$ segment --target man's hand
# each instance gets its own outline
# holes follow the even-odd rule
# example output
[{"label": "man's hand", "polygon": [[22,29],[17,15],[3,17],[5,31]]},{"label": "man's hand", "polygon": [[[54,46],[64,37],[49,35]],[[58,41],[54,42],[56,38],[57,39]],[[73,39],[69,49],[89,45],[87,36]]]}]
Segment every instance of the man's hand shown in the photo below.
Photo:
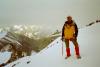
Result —
[{"label": "man's hand", "polygon": [[60,39],[63,41],[66,39],[63,37]]}]

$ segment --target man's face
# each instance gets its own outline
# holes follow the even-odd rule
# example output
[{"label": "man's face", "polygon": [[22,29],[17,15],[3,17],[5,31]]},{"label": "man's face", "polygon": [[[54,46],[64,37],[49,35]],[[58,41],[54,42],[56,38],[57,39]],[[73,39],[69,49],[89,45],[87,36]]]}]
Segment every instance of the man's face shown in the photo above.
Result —
[{"label": "man's face", "polygon": [[67,17],[67,21],[70,21],[68,22],[72,21],[72,17]]}]

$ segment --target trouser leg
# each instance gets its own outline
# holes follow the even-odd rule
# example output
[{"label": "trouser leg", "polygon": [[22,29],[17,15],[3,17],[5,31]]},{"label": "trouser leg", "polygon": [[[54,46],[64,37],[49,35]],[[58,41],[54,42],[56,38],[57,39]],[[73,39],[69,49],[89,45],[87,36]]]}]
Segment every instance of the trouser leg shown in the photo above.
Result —
[{"label": "trouser leg", "polygon": [[80,56],[79,46],[77,40],[78,39],[73,39],[72,41],[75,47],[75,51],[77,56]]},{"label": "trouser leg", "polygon": [[69,40],[67,39],[65,40],[66,46],[66,54],[68,58],[71,54],[70,53],[69,43]]}]

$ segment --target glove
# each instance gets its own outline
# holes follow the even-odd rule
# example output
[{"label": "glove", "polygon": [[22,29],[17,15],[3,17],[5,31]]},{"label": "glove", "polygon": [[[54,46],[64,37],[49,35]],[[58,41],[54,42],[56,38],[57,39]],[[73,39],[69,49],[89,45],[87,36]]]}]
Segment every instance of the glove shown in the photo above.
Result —
[{"label": "glove", "polygon": [[63,42],[65,38],[63,37],[61,39]]}]

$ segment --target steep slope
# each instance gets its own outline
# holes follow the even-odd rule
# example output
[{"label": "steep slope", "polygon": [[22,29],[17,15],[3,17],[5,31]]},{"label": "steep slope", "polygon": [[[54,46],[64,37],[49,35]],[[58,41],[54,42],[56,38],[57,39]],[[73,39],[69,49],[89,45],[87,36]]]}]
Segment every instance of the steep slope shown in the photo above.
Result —
[{"label": "steep slope", "polygon": [[[8,51],[12,53],[11,56],[11,58],[9,60],[7,59],[6,61],[8,60],[8,62],[3,62],[3,61],[0,60],[0,62],[5,63],[3,64],[0,63],[0,65],[6,65],[12,62],[17,60],[18,59],[26,56],[30,56],[32,53],[33,52],[37,53],[38,52],[39,52],[47,46],[48,46],[49,42],[50,43],[58,37],[57,35],[54,36],[47,34],[48,35],[42,34],[46,36],[38,36],[38,34],[41,34],[39,33],[36,35],[35,33],[37,33],[37,32],[32,32],[35,30],[31,31],[33,29],[35,28],[31,28],[31,30],[30,29],[30,27],[25,27],[25,28],[28,28],[26,29],[23,27],[21,28],[16,31],[16,27],[15,29],[11,28],[9,29],[12,29],[5,32],[6,31],[3,32],[2,30],[0,33],[0,52],[2,52],[2,56],[4,52],[5,54],[5,51]],[[27,36],[24,34],[23,35],[23,31],[27,34],[33,33],[33,35],[30,36],[32,37]],[[22,29],[24,30],[22,31],[19,30]],[[6,59],[4,57],[1,59]],[[39,30],[41,31],[37,31],[40,32],[43,30]],[[34,38],[34,33],[35,35],[35,36]],[[19,28],[18,25],[17,27]],[[30,32],[28,31],[30,30]]]}]

